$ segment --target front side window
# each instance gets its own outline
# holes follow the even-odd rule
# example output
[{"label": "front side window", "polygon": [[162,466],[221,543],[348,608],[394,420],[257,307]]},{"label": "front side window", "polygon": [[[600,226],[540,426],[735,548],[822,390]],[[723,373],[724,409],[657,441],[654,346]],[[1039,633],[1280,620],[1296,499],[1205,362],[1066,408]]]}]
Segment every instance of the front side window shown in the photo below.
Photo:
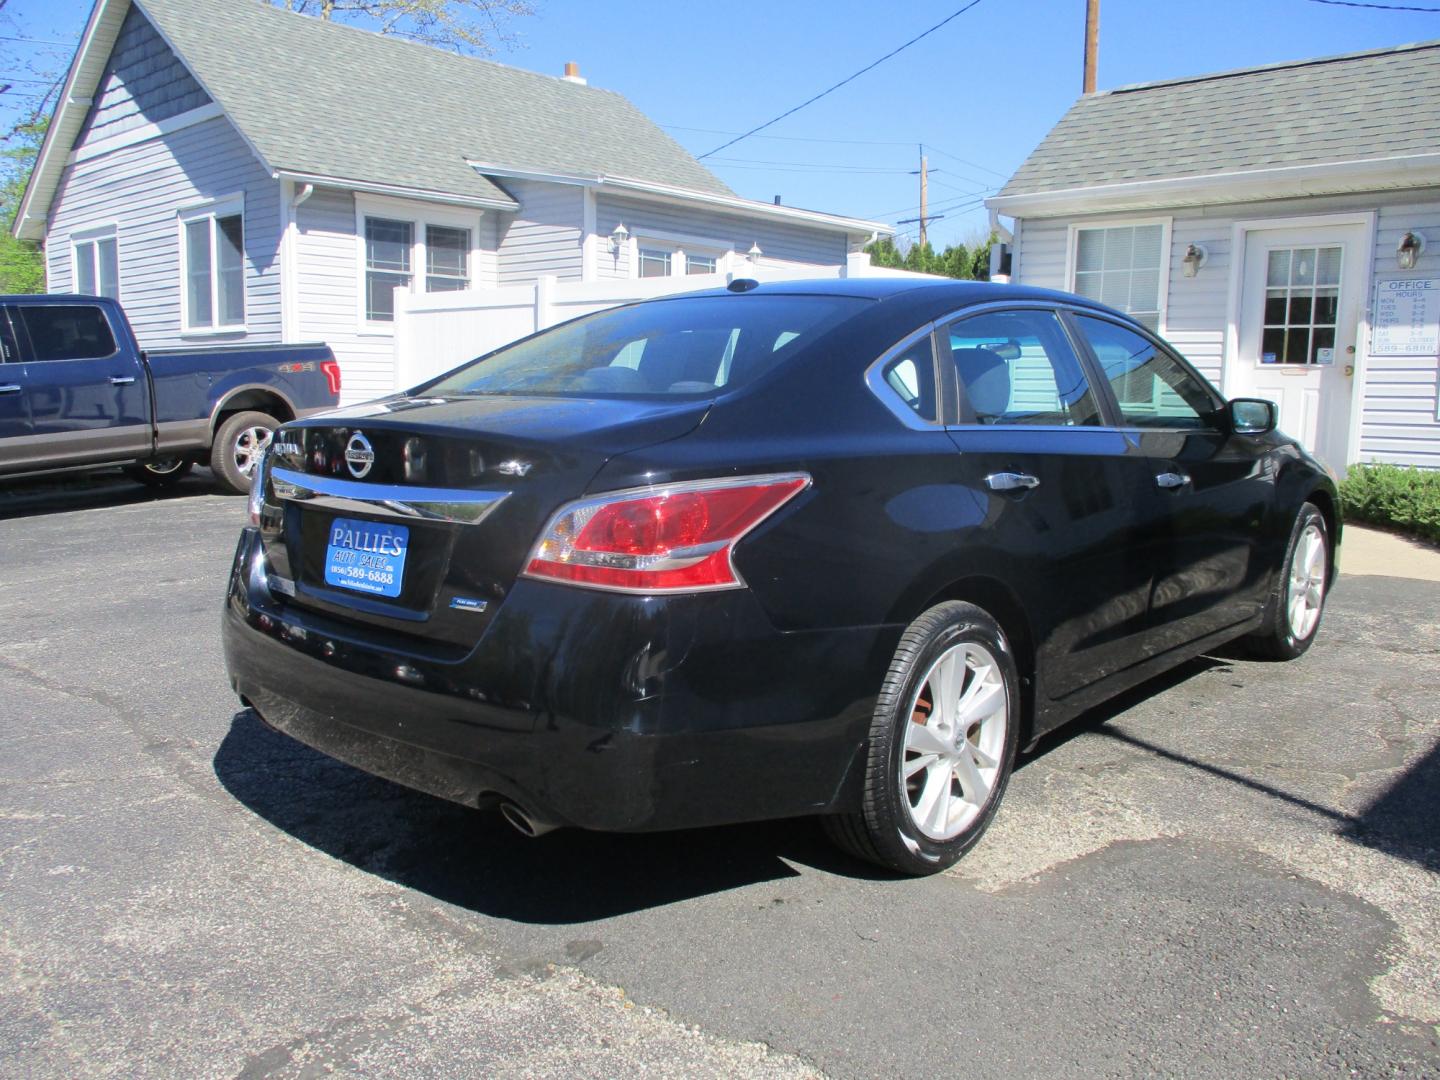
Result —
[{"label": "front side window", "polygon": [[1095,396],[1055,314],[1041,309],[988,313],[959,320],[948,327],[948,341],[960,383],[966,420],[981,424],[1020,424],[1054,426],[1097,425],[1102,422]]},{"label": "front side window", "polygon": [[1155,223],[1099,228],[1081,228],[1076,231],[1073,291],[1128,314],[1153,331],[1158,331],[1160,323],[1160,295],[1164,261],[1164,225]]},{"label": "front side window", "polygon": [[1202,383],[1171,356],[1142,335],[1110,321],[1077,314],[1075,323],[1096,357],[1115,395],[1124,423],[1129,426],[1175,428],[1205,428],[1213,426],[1215,414],[1220,405]]},{"label": "front side window", "polygon": [[74,291],[85,295],[99,295],[119,300],[119,279],[117,238],[113,235],[76,240],[73,245],[74,267]]},{"label": "front side window", "polygon": [[97,306],[81,304],[57,304],[37,305],[17,304],[11,309],[29,340],[29,359],[38,362],[96,359],[112,356],[116,350],[115,340],[103,310]]},{"label": "front side window", "polygon": [[226,329],[243,329],[245,320],[244,244],[243,216],[240,212],[205,212],[186,216],[182,221],[183,328],[187,330]]},{"label": "front side window", "polygon": [[606,310],[562,325],[489,354],[419,389],[432,394],[529,394],[572,397],[605,396],[709,395],[753,381],[871,303],[854,297],[726,296],[657,301]]}]

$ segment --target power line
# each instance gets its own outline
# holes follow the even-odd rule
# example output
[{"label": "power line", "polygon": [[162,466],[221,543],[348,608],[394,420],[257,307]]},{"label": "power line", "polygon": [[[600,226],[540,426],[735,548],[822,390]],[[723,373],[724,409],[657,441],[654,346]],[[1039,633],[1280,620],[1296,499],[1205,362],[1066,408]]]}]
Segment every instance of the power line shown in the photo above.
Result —
[{"label": "power line", "polygon": [[[755,135],[753,137],[760,139],[781,141],[876,146],[901,146],[909,148],[916,145],[916,140],[894,141],[843,139],[813,137]],[[679,130],[721,135],[740,135],[744,137],[748,134],[730,130],[715,129],[669,124],[658,125],[668,130]]]},{"label": "power line", "polygon": [[768,121],[759,125],[704,154],[698,155],[701,160],[729,147],[790,116],[853,81],[946,25],[979,4],[982,0],[971,1],[936,24],[870,64],[805,101]]},{"label": "power line", "polygon": [[1389,11],[1440,14],[1440,8],[1363,2],[1356,0],[1309,0],[1313,2],[1330,6]]},{"label": "power line", "polygon": [[1010,174],[998,171],[972,161],[965,159],[929,143],[924,143],[926,148],[967,166],[976,168],[1006,180],[1010,179]]},{"label": "power line", "polygon": [[888,168],[879,166],[851,165],[846,164],[737,158],[717,158],[711,158],[711,164],[720,164],[736,167],[777,167],[778,171],[787,171],[784,167],[792,167],[806,171],[821,171],[902,174],[914,175],[917,170],[902,168]]},{"label": "power line", "polygon": [[59,46],[63,46],[67,48],[74,48],[76,43],[72,41],[68,42],[34,38],[21,36],[12,36],[0,35],[0,41],[4,41]]}]

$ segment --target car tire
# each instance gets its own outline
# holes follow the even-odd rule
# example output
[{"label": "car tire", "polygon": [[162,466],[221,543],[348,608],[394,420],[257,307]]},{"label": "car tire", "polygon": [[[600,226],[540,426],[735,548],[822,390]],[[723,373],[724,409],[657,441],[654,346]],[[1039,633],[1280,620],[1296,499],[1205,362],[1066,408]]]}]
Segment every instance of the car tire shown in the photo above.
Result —
[{"label": "car tire", "polygon": [[1283,661],[1298,658],[1309,649],[1319,631],[1330,580],[1330,549],[1328,529],[1324,516],[1314,504],[1306,502],[1301,508],[1292,528],[1284,557],[1267,600],[1260,630],[1242,639],[1246,650],[1258,658]]},{"label": "car tire", "polygon": [[[821,822],[832,840],[856,857],[906,875],[928,875],[947,868],[978,842],[997,810],[1013,765],[1021,716],[1020,682],[1010,645],[996,619],[970,603],[947,602],[927,610],[906,629],[890,665],[872,717],[861,812],[826,816]],[[949,711],[934,704],[945,699],[954,703]]]},{"label": "car tire", "polygon": [[161,489],[173,486],[190,473],[194,463],[189,457],[173,457],[150,460],[125,467],[123,471],[131,479],[152,488]]},{"label": "car tire", "polygon": [[247,493],[255,464],[279,423],[273,416],[257,411],[244,411],[232,415],[223,421],[217,432],[211,448],[210,466],[216,477],[236,493]]}]

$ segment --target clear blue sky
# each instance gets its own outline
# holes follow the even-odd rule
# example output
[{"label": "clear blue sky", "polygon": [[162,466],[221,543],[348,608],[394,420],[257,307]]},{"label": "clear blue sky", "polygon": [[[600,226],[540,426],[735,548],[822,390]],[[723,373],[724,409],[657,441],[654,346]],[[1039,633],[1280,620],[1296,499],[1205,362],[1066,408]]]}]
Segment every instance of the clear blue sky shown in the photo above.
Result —
[{"label": "clear blue sky", "polygon": [[[930,151],[932,212],[951,206],[930,233],[937,246],[983,231],[987,217],[975,201],[1017,166],[1080,93],[1084,0],[983,0],[976,8],[887,63],[781,123],[706,162],[743,196],[885,220],[916,216],[919,143]],[[494,57],[504,63],[558,75],[565,61],[576,60],[592,84],[621,92],[697,155],[799,103],[884,54],[962,6],[962,0],[908,0],[902,3],[807,0],[676,2],[672,0],[535,0],[538,15],[515,23],[522,45]],[[1440,15],[1327,6],[1304,0],[1102,0],[1099,88],[1439,38]],[[91,7],[85,0],[9,0],[2,34],[75,40]],[[1440,0],[1392,0],[1437,7]]]}]

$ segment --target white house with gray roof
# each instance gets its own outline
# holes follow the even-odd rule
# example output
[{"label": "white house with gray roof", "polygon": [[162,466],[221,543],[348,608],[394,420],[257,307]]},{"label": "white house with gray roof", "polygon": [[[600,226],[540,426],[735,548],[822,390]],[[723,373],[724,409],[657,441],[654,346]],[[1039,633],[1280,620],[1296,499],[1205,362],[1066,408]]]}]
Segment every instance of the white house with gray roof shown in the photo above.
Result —
[{"label": "white house with gray roof", "polygon": [[1130,312],[1168,338],[1228,395],[1266,397],[1280,403],[1282,426],[1338,468],[1363,460],[1440,467],[1437,373],[1440,330],[1440,41],[1120,88],[1080,98],[987,206],[1014,219],[1012,277],[1019,282],[1080,292]]},{"label": "white house with gray roof", "polygon": [[143,343],[327,341],[342,362],[346,401],[395,390],[393,305],[397,285],[421,292],[495,288],[548,277],[564,282],[721,271],[742,266],[834,268],[887,225],[740,198],[624,98],[572,76],[554,78],[290,13],[254,0],[97,0],[13,228],[18,237],[44,242],[49,289],[114,295],[123,302]]}]

